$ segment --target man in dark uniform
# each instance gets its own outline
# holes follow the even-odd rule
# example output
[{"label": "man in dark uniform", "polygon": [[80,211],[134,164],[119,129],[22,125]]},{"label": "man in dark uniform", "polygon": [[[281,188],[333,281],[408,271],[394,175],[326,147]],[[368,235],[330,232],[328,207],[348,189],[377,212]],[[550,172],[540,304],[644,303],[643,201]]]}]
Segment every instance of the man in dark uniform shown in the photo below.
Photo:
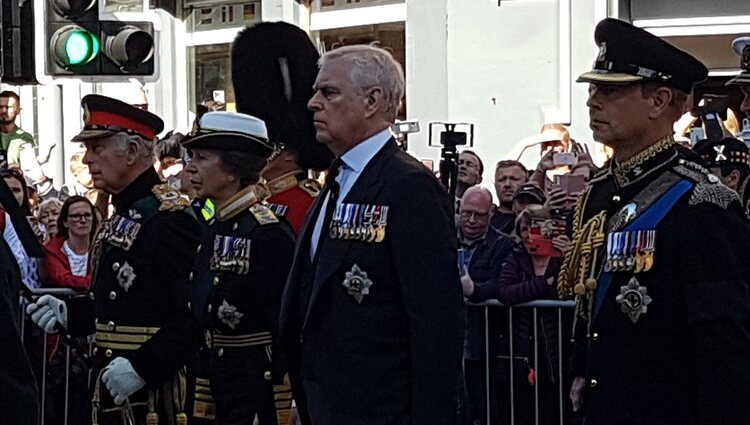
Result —
[{"label": "man in dark uniform", "polygon": [[593,138],[613,148],[614,156],[608,165],[592,178],[575,211],[573,244],[566,254],[559,287],[562,296],[577,296],[574,370],[577,376],[571,394],[575,410],[583,407],[587,425],[647,425],[750,424],[750,406],[746,399],[750,389],[750,352],[748,276],[745,256],[750,238],[738,201],[738,196],[704,168],[688,159],[693,153],[677,146],[672,137],[672,124],[681,116],[692,85],[706,78],[707,70],[697,59],[641,29],[613,18],[599,22],[594,36],[601,50],[592,70],[581,75],[577,81],[589,83],[588,105]]},{"label": "man in dark uniform", "polygon": [[308,177],[310,170],[319,171],[327,169],[333,158],[329,148],[315,141],[312,112],[305,107],[313,93],[312,89],[317,73],[318,52],[307,34],[296,26],[283,22],[263,22],[243,30],[234,41],[232,51],[232,75],[238,111],[260,118],[266,123],[270,141],[282,147],[281,152],[270,160],[262,175],[271,193],[268,201],[277,214],[285,217],[293,227],[296,233],[300,231],[306,214],[320,191],[320,183]]},{"label": "man in dark uniform", "polygon": [[267,138],[265,126],[261,120],[244,114],[223,112],[208,112],[201,118],[199,130],[182,141],[183,146],[191,152],[192,158],[187,168],[198,197],[212,200],[216,206],[214,218],[205,229],[194,266],[187,277],[192,284],[191,299],[192,313],[185,311],[168,322],[137,351],[137,358],[142,359],[146,367],[135,371],[148,373],[144,378],[168,375],[193,357],[201,343],[205,342],[208,350],[208,376],[210,386],[198,381],[200,386],[209,386],[213,397],[197,397],[194,411],[211,410],[210,401],[215,401],[216,424],[249,424],[257,416],[260,425],[273,425],[277,423],[273,389],[274,380],[283,379],[283,369],[273,360],[279,354],[277,332],[280,300],[293,255],[293,232],[287,223],[278,219],[262,202],[266,195],[264,187],[256,185],[262,169],[274,150]]},{"label": "man in dark uniform", "polygon": [[282,337],[290,359],[290,369],[301,374],[313,425],[387,424],[436,425],[453,423],[456,417],[463,323],[463,303],[457,267],[455,233],[449,198],[431,172],[400,149],[388,129],[395,119],[405,86],[401,66],[384,50],[368,46],[346,46],[324,54],[309,106],[313,111],[318,141],[327,145],[337,157],[327,177],[327,185],[308,216],[297,243],[293,268],[284,295],[281,317]]},{"label": "man in dark uniform", "polygon": [[[37,386],[27,354],[21,338],[20,325],[19,295],[22,283],[19,267],[14,255],[4,238],[0,238],[0,338],[2,342],[0,349],[0,386],[3,390],[3,395],[0,399],[0,423],[6,424],[37,425],[39,411]],[[26,218],[26,214],[18,203],[4,179],[0,179],[0,203],[11,218],[14,227],[25,250],[31,254],[37,253],[43,255],[42,248]]]},{"label": "man in dark uniform", "polygon": [[188,275],[198,241],[199,225],[187,209],[188,203],[178,192],[160,181],[153,167],[152,143],[163,127],[162,121],[155,115],[114,99],[97,95],[83,97],[84,129],[74,140],[83,142],[87,149],[83,161],[89,168],[96,188],[113,195],[114,215],[103,223],[92,249],[93,280],[91,294],[65,302],[46,295],[27,308],[33,320],[49,333],[62,326],[70,335],[81,336],[96,333],[96,364],[101,372],[94,382],[93,423],[145,423],[161,416],[161,423],[180,423],[185,419],[184,406],[183,375],[160,369],[159,360],[170,352],[152,353],[144,357],[138,348],[171,319],[188,310]]},{"label": "man in dark uniform", "polygon": [[[750,37],[740,37],[733,40],[732,45],[733,50],[740,56],[740,66],[741,70],[740,74],[730,80],[725,84],[728,86],[738,86],[744,96],[740,109],[750,120]],[[746,215],[750,220],[750,175],[741,182],[739,189],[741,200]],[[747,135],[742,136],[747,138]]]}]

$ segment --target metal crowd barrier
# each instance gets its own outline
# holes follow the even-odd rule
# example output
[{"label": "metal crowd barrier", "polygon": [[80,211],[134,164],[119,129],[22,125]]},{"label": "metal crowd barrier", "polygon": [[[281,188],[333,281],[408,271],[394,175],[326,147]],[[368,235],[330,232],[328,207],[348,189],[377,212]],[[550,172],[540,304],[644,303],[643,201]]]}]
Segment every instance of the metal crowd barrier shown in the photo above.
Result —
[{"label": "metal crowd barrier", "polygon": [[[49,386],[48,379],[49,360],[48,349],[48,335],[33,324],[25,313],[25,307],[28,303],[25,299],[20,298],[21,312],[20,324],[21,336],[32,364],[37,380],[39,395],[39,425],[69,425],[71,385],[71,346],[61,341],[60,345],[64,351],[64,378],[61,385],[64,385],[63,402],[63,412],[62,417],[56,415],[60,412],[54,412],[54,416],[48,417],[49,402],[48,397]],[[64,300],[80,294],[72,289],[66,288],[42,288],[31,290],[37,296],[48,294]],[[36,358],[37,342],[41,338],[41,359]],[[89,340],[86,345],[88,349],[87,356],[91,355],[92,344]],[[31,340],[26,339],[34,336]],[[87,379],[91,379],[89,375]]]},{"label": "metal crowd barrier", "polygon": [[[569,340],[563,331],[563,312],[571,314],[575,303],[570,301],[539,300],[507,307],[495,300],[475,304],[467,303],[470,308],[483,309],[484,323],[484,357],[485,377],[484,388],[486,400],[485,412],[487,425],[502,425],[492,423],[492,397],[510,397],[510,425],[531,425],[516,421],[515,408],[516,393],[515,364],[516,356],[514,344],[514,311],[532,311],[533,333],[533,369],[538,372],[540,367],[539,338],[539,309],[555,309],[557,318],[557,372],[558,408],[559,424],[564,425],[568,423],[565,413],[565,403],[569,403],[567,390],[564,386],[564,366],[563,343]],[[508,345],[509,387],[506,394],[493,394],[491,381],[492,377],[492,358],[490,352],[490,311],[499,309],[508,312]],[[34,364],[35,372],[41,372],[38,378],[40,399],[39,425],[69,425],[71,380],[71,347],[64,343],[65,357],[63,418],[53,416],[53,423],[48,423],[47,411],[48,405],[48,384],[47,380],[48,362],[48,339],[42,331],[42,354],[41,365]],[[64,288],[44,288],[33,291],[37,295],[49,294],[64,299],[78,294],[75,290]],[[21,338],[28,337],[31,333],[27,326],[33,326],[24,313],[26,301],[21,298]],[[540,404],[539,381],[534,386],[534,425],[540,425]],[[91,355],[92,341],[88,341],[88,355]],[[26,344],[33,362],[40,360],[32,357],[30,346]],[[89,372],[87,380],[92,379]]]},{"label": "metal crowd barrier", "polygon": [[[557,323],[557,378],[558,404],[557,408],[559,417],[558,424],[563,425],[570,423],[565,414],[565,403],[570,404],[567,390],[564,386],[564,366],[563,362],[570,359],[564,358],[563,341],[570,341],[570,334],[564,336],[563,327],[563,314],[564,310],[572,317],[575,301],[539,300],[523,303],[508,307],[496,300],[489,300],[481,303],[467,303],[468,308],[480,308],[484,310],[484,342],[485,394],[486,400],[485,404],[486,425],[506,425],[504,424],[493,424],[492,397],[505,397],[506,394],[492,394],[492,359],[490,351],[490,309],[501,309],[507,311],[508,317],[508,340],[509,387],[506,393],[510,400],[509,425],[531,425],[527,423],[517,423],[516,419],[515,404],[517,392],[514,365],[517,359],[514,344],[514,312],[528,310],[532,311],[533,333],[533,368],[538,374],[540,357],[539,342],[539,309],[556,309]],[[540,402],[539,383],[538,375],[534,387],[534,416],[532,424],[540,425]],[[496,356],[500,358],[505,356]]]}]

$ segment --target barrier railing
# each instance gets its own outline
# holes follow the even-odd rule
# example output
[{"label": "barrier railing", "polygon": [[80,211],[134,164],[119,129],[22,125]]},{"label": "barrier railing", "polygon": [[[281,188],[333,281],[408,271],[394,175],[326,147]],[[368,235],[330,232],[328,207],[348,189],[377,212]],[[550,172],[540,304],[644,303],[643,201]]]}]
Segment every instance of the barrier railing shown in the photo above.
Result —
[{"label": "barrier railing", "polygon": [[[50,409],[50,389],[57,391],[61,388],[50,388],[49,376],[50,360],[49,334],[46,334],[32,323],[24,311],[27,301],[21,297],[21,316],[20,321],[21,336],[35,372],[39,391],[39,425],[69,425],[71,402],[71,384],[72,354],[70,342],[62,337],[63,341],[58,342],[59,346],[64,348],[64,366],[62,380],[56,383],[63,386],[62,406],[54,406]],[[70,288],[41,288],[32,290],[35,296],[52,295],[64,300],[80,294]],[[82,355],[89,357],[91,353],[91,344],[86,342],[83,348],[88,351]],[[86,380],[90,379],[89,372],[84,370],[80,373],[88,375]],[[62,416],[59,411],[52,410],[57,407],[62,407]],[[85,397],[83,393],[77,395]]]},{"label": "barrier railing", "polygon": [[[484,403],[480,400],[469,400],[483,406],[485,420],[478,423],[492,425],[569,424],[567,388],[564,363],[567,359],[565,347],[569,340],[564,324],[566,317],[572,318],[574,303],[570,301],[539,300],[507,307],[495,300],[476,304],[467,303],[468,308],[481,310],[483,314],[484,352]],[[41,339],[41,356],[32,356],[32,344],[26,344],[36,372],[40,375],[38,379],[40,399],[39,425],[77,425],[70,422],[71,396],[71,377],[73,358],[70,344],[64,342],[64,375],[63,384],[62,415],[48,411],[50,400],[48,376],[49,364],[49,338],[36,327],[35,340]],[[546,330],[540,326],[540,312],[547,318],[554,315],[556,332],[556,353],[544,353],[546,358],[556,357],[556,368],[544,368],[543,380],[550,377],[546,374],[554,372],[556,376],[554,380],[556,394],[554,398],[556,414],[554,419],[543,415],[550,412],[550,400],[544,399],[548,394],[540,394],[540,385],[548,386],[549,382],[541,384],[540,377],[540,340],[545,342],[544,350],[549,351],[549,338],[540,338],[540,333]],[[518,389],[518,359],[526,360],[528,368],[534,371],[533,394],[533,418],[526,417],[518,408],[528,410],[531,406],[518,405],[528,400],[524,397],[529,389]],[[491,317],[492,313],[500,315],[499,324],[506,326],[507,336],[504,341],[494,341],[499,347],[500,353],[491,353],[492,338],[497,336],[491,334]],[[529,338],[533,340],[532,352],[518,352],[517,342],[524,340],[518,325],[520,314],[524,321],[530,320],[531,327]],[[496,366],[507,360],[507,388],[498,388],[493,382]],[[33,290],[38,295],[48,294],[65,299],[79,294],[70,289],[45,289]],[[28,338],[34,329],[27,317],[22,317],[22,336]],[[88,392],[84,389],[74,397],[87,397]],[[87,356],[91,356],[91,343],[87,342]],[[492,406],[505,406],[509,411],[493,411],[505,408]],[[500,399],[508,404],[492,403]],[[91,379],[90,373],[85,372],[87,381]],[[502,315],[507,315],[507,321],[503,320]]]},{"label": "barrier railing", "polygon": [[[566,317],[572,319],[575,303],[571,301],[539,300],[507,307],[495,299],[481,303],[467,303],[467,309],[483,309],[484,353],[484,392],[485,400],[468,400],[472,403],[478,403],[484,408],[484,420],[479,419],[478,423],[489,425],[528,425],[551,424],[558,423],[562,425],[569,423],[570,403],[567,396],[568,382],[571,378],[565,376],[564,361],[568,361],[566,349],[570,349],[570,329],[563,329]],[[543,399],[550,394],[540,394],[540,387],[549,385],[540,380],[540,332],[546,332],[544,325],[540,327],[540,312],[544,312],[547,319],[552,311],[555,317],[556,337],[556,353],[549,353],[549,338],[543,338],[546,360],[556,356],[556,372],[554,367],[544,368],[546,374],[553,373],[557,376],[554,382],[557,395],[553,400]],[[518,401],[524,401],[524,397],[519,397],[518,378],[518,359],[528,360],[527,355],[533,357],[529,378],[530,384],[533,376],[533,419],[518,413],[517,408],[528,408],[531,406],[518,406]],[[500,315],[498,325],[507,325],[507,338],[502,341],[494,341],[501,354],[491,353],[492,338],[498,335],[491,335],[491,316],[493,312]],[[497,388],[493,384],[498,364],[507,358],[508,388]],[[521,335],[515,315],[531,312],[531,335]],[[518,353],[515,345],[526,337],[533,338],[533,352]],[[544,415],[550,412],[550,401],[555,401],[556,419]],[[505,406],[509,411],[493,411],[494,406]],[[502,323],[502,314],[507,314],[507,323]],[[541,375],[542,380],[552,377]],[[506,346],[508,355],[504,355]],[[541,412],[543,406],[547,412]],[[495,409],[506,410],[501,407]]]}]

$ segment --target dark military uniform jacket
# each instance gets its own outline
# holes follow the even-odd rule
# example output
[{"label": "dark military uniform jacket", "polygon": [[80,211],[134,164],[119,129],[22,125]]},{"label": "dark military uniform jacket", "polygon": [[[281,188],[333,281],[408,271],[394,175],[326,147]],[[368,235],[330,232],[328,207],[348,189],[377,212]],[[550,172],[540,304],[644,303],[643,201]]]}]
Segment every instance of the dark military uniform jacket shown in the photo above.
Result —
[{"label": "dark military uniform jacket", "polygon": [[298,234],[303,224],[305,216],[320,192],[320,184],[315,180],[309,179],[304,171],[298,170],[283,175],[266,183],[272,195],[267,199],[273,211],[279,216],[286,218],[292,226],[296,234]]},{"label": "dark military uniform jacket", "polygon": [[2,342],[0,346],[0,387],[3,395],[0,399],[0,423],[24,425],[34,425],[38,423],[38,410],[36,381],[20,335],[19,317],[20,319],[19,298],[21,280],[19,268],[14,256],[4,238],[0,243],[0,338]]},{"label": "dark military uniform jacket", "polygon": [[311,235],[328,193],[324,190],[308,216],[297,243],[294,262],[283,300],[281,317],[282,337],[291,358],[290,369],[303,377],[313,423],[329,425],[350,424],[388,424],[435,425],[453,423],[456,415],[457,389],[463,331],[464,313],[456,259],[456,239],[448,197],[438,182],[421,164],[400,150],[392,138],[367,164],[342,202],[372,213],[363,215],[356,228],[344,234],[348,218],[342,217],[341,225],[323,229],[313,265],[310,258]]},{"label": "dark military uniform jacket", "polygon": [[102,224],[92,249],[93,282],[90,295],[72,300],[69,304],[68,331],[74,335],[86,335],[96,332],[97,356],[102,367],[118,355],[129,359],[139,375],[145,379],[149,387],[155,387],[173,374],[162,369],[163,360],[170,352],[147,352],[137,349],[161,327],[175,317],[187,311],[189,294],[188,275],[196,250],[200,228],[193,215],[186,209],[188,202],[175,191],[161,182],[153,168],[149,168],[120,193],[113,197],[115,215]]},{"label": "dark military uniform jacket", "polygon": [[[262,364],[261,378],[267,370],[270,377],[281,379],[283,375],[283,363],[277,341],[279,307],[284,286],[292,261],[294,242],[293,232],[285,221],[279,219],[246,190],[235,196],[234,200],[218,208],[214,220],[204,227],[201,242],[193,252],[197,252],[194,265],[186,270],[185,283],[190,282],[190,302],[184,301],[191,309],[173,317],[139,350],[137,365],[144,365],[143,370],[155,379],[169,375],[194,357],[197,350],[204,343],[222,354],[227,351],[251,347],[269,348],[269,355],[274,361],[269,370],[270,359]],[[226,375],[227,380],[233,380],[233,375]],[[142,370],[134,364],[139,374]]]},{"label": "dark military uniform jacket", "polygon": [[750,221],[750,175],[741,183],[739,190],[740,199],[742,208],[746,218]]},{"label": "dark military uniform jacket", "polygon": [[[750,424],[750,361],[750,334],[747,329],[750,306],[747,271],[750,234],[743,218],[737,194],[700,166],[687,159],[690,154],[674,144],[670,138],[661,141],[624,164],[613,163],[592,179],[576,211],[574,242],[561,272],[563,291],[580,293],[574,365],[576,374],[587,378],[584,406],[587,425],[610,425],[626,424],[655,425]],[[654,245],[645,238],[610,240],[610,234],[638,220],[642,207],[682,181],[686,189],[652,231],[640,235],[655,235]],[[606,213],[598,243],[596,262],[592,266],[579,249],[597,238],[582,230],[598,227],[590,220],[602,211]],[[652,255],[630,256],[632,244],[646,244]],[[611,271],[612,279],[607,291],[603,291],[603,267]],[[621,260],[607,266],[607,253]],[[582,267],[587,269],[583,276],[570,271]]]}]

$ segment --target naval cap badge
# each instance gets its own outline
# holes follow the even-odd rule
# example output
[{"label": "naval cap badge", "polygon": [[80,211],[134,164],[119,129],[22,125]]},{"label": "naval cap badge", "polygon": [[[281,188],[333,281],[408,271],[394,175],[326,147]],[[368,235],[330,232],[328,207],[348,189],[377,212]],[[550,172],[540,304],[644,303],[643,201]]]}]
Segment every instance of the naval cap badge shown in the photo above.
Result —
[{"label": "naval cap badge", "polygon": [[629,280],[628,284],[620,287],[620,294],[616,296],[616,300],[621,306],[621,311],[627,314],[630,320],[635,324],[638,320],[640,315],[647,313],[647,306],[652,302],[652,298],[647,295],[647,288],[641,285],[635,277],[633,277]]},{"label": "naval cap badge", "polygon": [[357,264],[354,264],[351,271],[345,273],[345,278],[342,285],[347,289],[347,293],[353,297],[360,305],[365,295],[369,295],[369,288],[374,284],[368,277],[367,273],[361,270]]}]

